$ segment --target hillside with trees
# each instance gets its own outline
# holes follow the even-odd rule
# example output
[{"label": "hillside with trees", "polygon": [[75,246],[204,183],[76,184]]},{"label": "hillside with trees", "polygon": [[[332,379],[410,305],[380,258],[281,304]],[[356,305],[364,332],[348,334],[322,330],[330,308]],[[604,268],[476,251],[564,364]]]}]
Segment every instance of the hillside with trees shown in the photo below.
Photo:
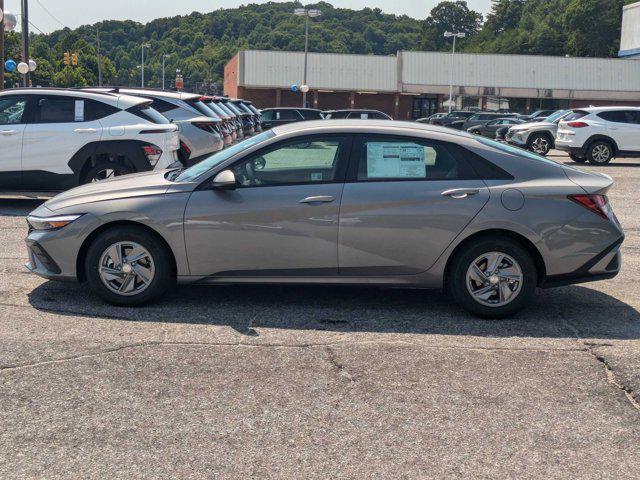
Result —
[{"label": "hillside with trees", "polygon": [[[39,63],[33,85],[52,86],[97,85],[98,63],[96,35],[99,29],[104,84],[137,85],[140,81],[141,43],[149,43],[145,72],[149,86],[160,86],[162,54],[170,54],[166,61],[167,79],[171,78],[178,67],[182,71],[187,87],[206,80],[220,83],[225,63],[240,49],[304,50],[304,21],[291,12],[303,4],[299,2],[271,3],[258,5],[252,4],[237,8],[158,19],[145,24],[129,21],[105,21],[72,29],[62,29],[49,34],[32,34],[32,57]],[[305,6],[322,9],[323,15],[310,23],[310,50],[318,52],[393,55],[399,50],[449,50],[450,44],[442,37],[445,30],[465,31],[468,37],[459,43],[462,51],[476,52],[615,57],[619,47],[622,6],[634,0],[493,0],[492,10],[486,17],[468,8],[466,1],[442,1],[422,20],[384,13],[379,9],[356,10],[337,8],[323,1]],[[19,36],[10,32],[6,41],[6,58],[19,58]],[[63,66],[64,51],[79,51],[79,66]],[[18,74],[7,74],[8,87],[18,81]]]}]

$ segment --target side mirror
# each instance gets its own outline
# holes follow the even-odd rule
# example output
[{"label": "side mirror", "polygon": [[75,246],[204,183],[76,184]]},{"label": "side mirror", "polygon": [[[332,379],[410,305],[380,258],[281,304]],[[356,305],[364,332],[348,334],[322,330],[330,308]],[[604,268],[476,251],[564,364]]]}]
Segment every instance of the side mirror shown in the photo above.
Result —
[{"label": "side mirror", "polygon": [[228,190],[232,190],[236,188],[236,179],[234,173],[230,170],[224,170],[216,175],[213,180],[212,183],[213,188],[217,189]]}]

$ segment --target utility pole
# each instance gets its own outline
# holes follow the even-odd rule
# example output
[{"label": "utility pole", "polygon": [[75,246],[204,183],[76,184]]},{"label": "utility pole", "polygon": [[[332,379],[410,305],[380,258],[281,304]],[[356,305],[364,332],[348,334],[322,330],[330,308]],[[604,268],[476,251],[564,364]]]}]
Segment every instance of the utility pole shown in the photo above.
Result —
[{"label": "utility pole", "polygon": [[[0,90],[4,90],[4,69],[5,71],[4,62],[4,17],[0,23],[0,64],[1,62],[0,69]],[[4,0],[0,0],[0,11],[1,9],[4,15]]]},{"label": "utility pole", "polygon": [[[22,8],[22,58],[25,63],[29,66],[29,32],[28,9],[28,0],[21,0]],[[27,72],[24,76],[24,86],[27,87],[30,85],[30,72]]]},{"label": "utility pole", "polygon": [[166,58],[167,58],[171,55],[169,54],[163,54],[162,57],[162,89],[165,90],[165,64]]},{"label": "utility pole", "polygon": [[147,43],[143,43],[141,46],[141,87],[144,88],[145,82],[144,74],[145,64],[144,62],[145,58],[144,51],[145,53],[145,48],[150,48],[151,45]]},{"label": "utility pole", "polygon": [[101,67],[100,48],[100,33],[99,28],[98,26],[96,30],[97,48],[97,57],[98,79],[98,86],[102,86],[102,71]]}]

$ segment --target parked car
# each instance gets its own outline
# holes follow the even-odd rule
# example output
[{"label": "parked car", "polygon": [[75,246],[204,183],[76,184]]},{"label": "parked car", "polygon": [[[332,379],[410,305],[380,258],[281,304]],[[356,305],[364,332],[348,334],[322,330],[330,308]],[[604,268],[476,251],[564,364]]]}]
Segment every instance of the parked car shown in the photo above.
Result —
[{"label": "parked car", "polygon": [[242,140],[244,137],[244,125],[242,119],[237,110],[233,109],[229,106],[229,99],[225,97],[214,96],[214,101],[216,105],[227,113],[232,117],[234,126],[235,126],[236,138],[238,140]]},{"label": "parked car", "polygon": [[29,215],[29,270],[48,279],[85,281],[103,299],[117,305],[142,305],[161,299],[174,282],[221,284],[246,283],[355,284],[398,287],[447,288],[459,304],[477,316],[498,318],[512,315],[529,303],[537,289],[614,277],[620,269],[620,246],[625,236],[606,198],[611,178],[551,162],[529,152],[464,132],[413,123],[369,120],[294,122],[262,133],[222,151],[188,169],[125,177],[64,193],[43,204]]},{"label": "parked car", "polygon": [[342,119],[362,119],[385,120],[391,120],[392,118],[385,113],[377,110],[361,109],[345,109],[343,110],[328,110],[323,113],[325,119],[329,120]]},{"label": "parked car", "polygon": [[552,114],[544,122],[529,122],[514,126],[510,128],[505,137],[507,142],[522,148],[525,148],[543,156],[547,155],[550,150],[554,148],[555,144],[555,137],[559,121],[570,113],[570,110],[559,110]]},{"label": "parked car", "polygon": [[245,110],[241,105],[239,100],[235,99],[227,99],[226,106],[236,113],[242,124],[242,129],[244,137],[253,136],[255,133],[255,123],[253,119],[253,114]]},{"label": "parked car", "polygon": [[575,110],[560,121],[556,139],[556,148],[568,152],[573,160],[580,163],[588,161],[593,164],[600,165],[606,164],[616,157],[640,157],[640,107],[594,107]]},{"label": "parked car", "polygon": [[431,119],[431,124],[436,125],[446,126],[450,127],[452,123],[455,125],[451,128],[461,129],[464,122],[469,118],[476,114],[476,112],[470,111],[453,111],[448,113],[443,117]]},{"label": "parked car", "polygon": [[262,124],[262,116],[261,111],[254,106],[252,102],[246,100],[242,100],[242,105],[252,113],[253,113],[253,117],[255,125],[255,132],[258,133],[262,132],[263,129]]},{"label": "parked car", "polygon": [[26,88],[0,91],[0,136],[2,143],[0,154],[0,191],[60,191],[109,177],[156,169],[160,171],[178,163],[176,153],[179,147],[178,128],[151,107],[151,100],[119,94],[110,94],[75,90],[44,88]]},{"label": "parked car", "polygon": [[319,120],[323,119],[322,111],[316,109],[288,107],[279,107],[277,108],[268,108],[262,110],[262,122],[264,130],[289,123],[311,120]]},{"label": "parked car", "polygon": [[496,119],[503,118],[515,117],[517,115],[515,114],[491,112],[479,112],[466,119],[463,123],[461,127],[462,130],[467,131],[471,128],[476,126],[483,125],[491,121]]},{"label": "parked car", "polygon": [[224,134],[224,145],[229,146],[237,141],[237,130],[235,122],[235,115],[229,111],[222,108],[222,106],[211,96],[202,96],[200,100],[217,115],[223,120],[221,127]]},{"label": "parked car", "polygon": [[416,120],[416,122],[421,123],[432,123],[431,120],[442,118],[447,115],[447,113],[441,112],[437,113],[436,113],[424,118],[420,118]]},{"label": "parked car", "polygon": [[523,115],[519,117],[525,121],[532,122],[542,121],[556,112],[558,110],[544,110],[535,110],[532,114],[528,115]]},{"label": "parked car", "polygon": [[495,138],[496,134],[499,129],[504,128],[507,130],[512,126],[524,123],[523,121],[516,118],[508,117],[510,118],[497,118],[483,124],[471,127],[472,128],[467,129],[467,132],[484,136],[490,138]]}]

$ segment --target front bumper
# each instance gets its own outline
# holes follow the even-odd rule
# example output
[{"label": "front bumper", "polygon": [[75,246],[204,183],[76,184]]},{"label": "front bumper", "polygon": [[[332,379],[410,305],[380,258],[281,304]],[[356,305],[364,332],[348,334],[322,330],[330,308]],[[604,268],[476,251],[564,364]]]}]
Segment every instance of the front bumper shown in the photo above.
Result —
[{"label": "front bumper", "polygon": [[505,137],[505,140],[510,144],[515,145],[519,147],[526,147],[528,140],[529,136],[528,132],[526,133],[521,133],[521,134],[509,132]]}]

